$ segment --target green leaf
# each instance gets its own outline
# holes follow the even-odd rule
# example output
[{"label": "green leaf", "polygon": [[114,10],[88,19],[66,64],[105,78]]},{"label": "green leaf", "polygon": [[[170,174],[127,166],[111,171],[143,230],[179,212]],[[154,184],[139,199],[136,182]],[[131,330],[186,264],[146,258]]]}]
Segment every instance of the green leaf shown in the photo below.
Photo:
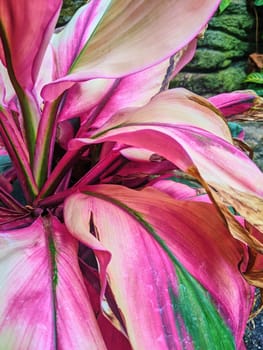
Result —
[{"label": "green leaf", "polygon": [[[173,307],[175,320],[179,327],[181,318],[182,317],[187,330],[195,344],[195,350],[200,350],[212,348],[216,350],[222,349],[222,345],[229,350],[235,349],[233,335],[223,319],[220,315],[212,301],[208,293],[201,285],[181,264],[176,258],[173,253],[151,225],[138,213],[129,208],[122,205],[127,211],[138,219],[148,232],[164,250],[172,261],[173,262],[178,280],[178,295],[174,292],[172,287],[169,288],[169,293]],[[191,312],[189,312],[189,305],[191,305]],[[186,340],[182,340],[182,344]]]},{"label": "green leaf", "polygon": [[254,72],[250,74],[245,78],[244,82],[250,82],[258,84],[263,84],[263,72]]},{"label": "green leaf", "polygon": [[257,95],[261,96],[262,98],[263,96],[263,88],[259,89],[253,87],[252,89],[257,93]]},{"label": "green leaf", "polygon": [[263,6],[263,0],[254,0],[254,5],[257,6]]},{"label": "green leaf", "polygon": [[248,83],[246,86],[247,89],[252,90],[259,96],[263,96],[263,84],[262,86],[259,84],[252,83]]},{"label": "green leaf", "polygon": [[0,257],[1,261],[0,268],[0,298],[1,302],[0,317],[0,350],[37,349],[87,349],[106,350],[104,345],[81,273],[78,262],[78,248],[77,243],[68,232],[64,225],[58,221],[56,217],[39,217],[29,226],[7,232],[0,232]]},{"label": "green leaf", "polygon": [[231,3],[231,0],[222,0],[219,6],[219,11],[220,15]]},{"label": "green leaf", "polygon": [[[173,291],[171,287],[169,290],[172,304],[175,311],[175,316],[179,314],[183,319],[188,332],[192,338],[195,346],[195,350],[212,349],[222,349],[222,345],[226,349],[230,350],[235,348],[233,337],[229,329],[215,308],[208,294],[200,284],[180,265],[176,267],[176,269],[179,285],[179,290],[178,297]],[[189,305],[191,305],[191,312],[189,312]],[[180,319],[176,320],[179,324]]]}]

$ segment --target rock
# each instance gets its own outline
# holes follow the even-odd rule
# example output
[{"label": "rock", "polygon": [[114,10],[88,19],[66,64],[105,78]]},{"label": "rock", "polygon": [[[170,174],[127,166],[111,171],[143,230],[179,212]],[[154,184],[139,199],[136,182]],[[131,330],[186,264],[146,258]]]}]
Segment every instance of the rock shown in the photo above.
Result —
[{"label": "rock", "polygon": [[250,31],[252,27],[253,29],[254,24],[254,20],[253,16],[247,14],[247,9],[245,1],[232,1],[232,5],[228,7],[228,9],[220,15],[216,15],[216,16],[212,18],[209,24],[209,27],[214,30],[219,30],[226,33],[229,33],[235,37],[243,40],[247,40],[248,34],[250,37]]},{"label": "rock", "polygon": [[248,7],[246,0],[231,0],[229,7],[221,14],[217,14],[211,19],[209,23],[209,27],[213,30],[219,30],[225,33],[229,33],[235,37],[245,41],[247,41],[248,38],[255,42],[255,31],[250,29],[253,29],[255,25],[255,21],[254,16],[252,12]]},{"label": "rock", "polygon": [[247,350],[262,350],[263,348],[263,331],[262,333],[263,325],[263,314],[261,313],[252,321],[248,323],[248,325],[246,329],[246,334],[244,338],[245,345]]},{"label": "rock", "polygon": [[[262,333],[263,325],[263,312],[261,311],[255,318],[248,322],[245,333],[244,340],[246,347],[247,350],[258,350],[263,349],[263,331]],[[260,306],[260,291],[258,288],[255,295],[256,297],[256,305],[255,310],[257,310]]]},{"label": "rock", "polygon": [[252,121],[244,121],[239,123],[240,126],[244,129],[245,135],[245,140],[247,144],[251,147],[254,153],[254,155],[253,159],[258,166],[263,172],[263,122],[259,121],[256,122]]},{"label": "rock", "polygon": [[[193,60],[188,64],[187,68],[190,70],[199,72],[197,71],[203,70],[203,72],[208,72],[215,69],[225,68],[229,66],[232,62],[231,58],[233,57],[227,52],[216,50],[204,48],[202,48],[197,51]],[[211,55],[213,56],[213,60],[211,60]]]},{"label": "rock", "polygon": [[58,22],[57,26],[59,27],[65,25],[72,17],[72,16],[80,6],[81,6],[88,2],[84,0],[64,0],[63,2],[63,6],[61,12]]},{"label": "rock", "polygon": [[[210,49],[212,48],[220,52],[224,51],[223,52],[227,53],[229,57],[243,57],[248,51],[251,45],[250,43],[240,39],[240,38],[232,34],[223,32],[223,30],[215,30],[210,27],[210,30],[208,30],[203,39],[200,39],[198,45],[199,49],[205,48]],[[213,57],[213,52],[212,50],[210,58]]]},{"label": "rock", "polygon": [[243,81],[246,75],[245,71],[246,67],[246,61],[241,61],[230,65],[232,66],[225,69],[218,69],[217,71],[207,72],[190,72],[184,71],[179,73],[176,77],[176,79],[171,82],[170,86],[173,87],[178,87],[176,86],[184,87],[203,96],[209,97],[210,96],[215,95],[221,92],[228,92],[244,88]]}]

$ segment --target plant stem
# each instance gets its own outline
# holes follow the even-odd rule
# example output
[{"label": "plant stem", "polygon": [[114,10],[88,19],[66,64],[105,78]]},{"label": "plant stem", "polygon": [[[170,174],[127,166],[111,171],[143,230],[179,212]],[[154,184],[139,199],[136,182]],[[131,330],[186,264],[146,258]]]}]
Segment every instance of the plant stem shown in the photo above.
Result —
[{"label": "plant stem", "polygon": [[30,166],[29,161],[29,156],[25,145],[20,133],[17,128],[15,123],[12,117],[5,111],[0,109],[0,133],[5,146],[12,160],[13,164],[16,169],[17,177],[19,178],[22,189],[25,196],[28,201],[30,201],[37,195],[38,191]]},{"label": "plant stem", "polygon": [[40,187],[44,184],[50,171],[53,153],[55,140],[57,123],[56,124],[57,111],[61,98],[59,96],[56,100],[51,103],[47,102],[44,107],[43,114],[39,125],[35,150],[34,157],[33,170],[37,185]]},{"label": "plant stem", "polygon": [[37,198],[37,201],[44,198],[53,193],[53,192],[56,188],[69,169],[78,161],[80,156],[86,149],[86,148],[80,149],[82,150],[67,151],[63,157],[60,160],[54,169],[45,183],[39,194]]},{"label": "plant stem", "polygon": [[116,162],[116,167],[119,167],[121,163],[123,165],[123,161],[119,162],[119,161],[122,157],[118,151],[112,151],[109,155],[105,157],[100,161],[85,174],[85,175],[72,187],[76,189],[89,184],[89,185],[94,184],[97,180],[98,182],[99,178],[104,171],[110,167],[113,167]]}]

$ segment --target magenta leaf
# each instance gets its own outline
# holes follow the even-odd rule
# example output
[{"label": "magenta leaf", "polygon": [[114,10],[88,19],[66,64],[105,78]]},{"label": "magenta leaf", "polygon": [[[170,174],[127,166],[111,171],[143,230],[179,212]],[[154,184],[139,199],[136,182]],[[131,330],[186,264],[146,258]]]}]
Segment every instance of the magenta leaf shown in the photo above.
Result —
[{"label": "magenta leaf", "polygon": [[195,51],[196,40],[188,46],[184,48],[171,58],[141,72],[117,79],[96,79],[85,82],[75,84],[67,93],[62,109],[59,116],[61,120],[70,118],[81,115],[82,125],[86,119],[86,126],[99,127],[109,120],[114,113],[123,108],[132,107],[137,107],[142,106],[148,102],[155,94],[168,88],[169,82],[173,75],[177,74],[192,57]]},{"label": "magenta leaf", "polygon": [[77,243],[68,233],[64,226],[55,218],[38,218],[31,226],[22,229],[6,232],[0,231],[1,260],[4,259],[0,266],[0,295],[1,299],[0,318],[0,342],[2,348],[15,350],[22,349],[36,348],[41,350],[58,348],[63,349],[81,349],[87,346],[91,349],[105,349],[104,344],[94,316],[78,264],[77,249]]},{"label": "magenta leaf", "polygon": [[262,287],[263,219],[263,175],[253,162],[235,146],[225,116],[245,111],[255,101],[254,94],[248,91],[220,95],[207,100],[184,89],[167,90],[170,80],[194,55],[198,38],[221,0],[157,0],[148,1],[116,0],[89,0],[63,29],[55,27],[63,1],[0,0],[0,267],[0,349],[15,350],[34,349],[143,350],[244,349],[243,337],[255,290],[249,283]]},{"label": "magenta leaf", "polygon": [[35,98],[35,85],[44,54],[55,27],[59,14],[62,3],[62,0],[54,0],[46,4],[45,1],[32,2],[23,0],[17,5],[16,1],[12,0],[8,2],[1,0],[0,5],[1,18],[0,23],[0,37],[2,44],[2,52],[0,49],[0,58],[6,65],[11,82],[19,100],[22,112],[27,143],[31,161],[33,160],[34,146],[36,135],[37,124],[40,117],[40,111]]},{"label": "magenta leaf", "polygon": [[[145,2],[138,4],[133,1],[110,0],[112,1],[92,1],[88,4],[90,8],[96,4],[104,4],[102,15],[98,24],[96,16],[95,18],[96,29],[93,27],[92,35],[88,38],[84,36],[87,41],[81,44],[81,50],[71,66],[69,74],[46,86],[42,92],[44,99],[53,100],[64,91],[74,85],[74,82],[85,81],[92,78],[118,78],[132,74],[153,66],[167,59],[183,48],[195,38],[215,11],[220,1],[216,0],[212,1],[199,1],[194,3],[190,0],[178,1],[173,6],[169,0]],[[80,33],[84,27],[80,25]]]},{"label": "magenta leaf", "polygon": [[[134,348],[172,349],[180,345],[203,349],[218,346],[218,350],[223,347],[234,348],[233,341],[221,317],[225,318],[234,335],[237,347],[242,349],[242,338],[250,308],[247,297],[252,294],[252,290],[237,272],[244,253],[242,246],[229,235],[220,217],[212,206],[205,203],[176,201],[158,191],[151,189],[136,191],[113,185],[88,186],[83,194],[76,194],[67,199],[65,207],[65,224],[73,235],[87,245],[92,248],[95,235],[102,245],[111,252],[112,258],[107,268],[108,280],[124,319],[129,339]],[[189,273],[189,272],[203,284],[220,310],[221,318],[208,295]],[[236,294],[229,298],[230,291],[235,290]],[[207,254],[202,254],[202,262],[199,254],[205,250]],[[212,214],[215,221],[209,220]],[[94,230],[90,228],[91,219]],[[142,326],[145,331],[141,333]],[[106,268],[101,266],[102,271]]]},{"label": "magenta leaf", "polygon": [[[56,23],[62,3],[62,0],[52,0],[47,5],[46,1],[31,2],[26,0],[21,0],[18,7],[18,3],[14,0],[7,1],[1,0],[0,5],[1,18],[0,23],[0,35],[4,50],[5,57],[1,56],[1,60],[5,62],[9,69],[11,80],[14,78],[21,88],[31,90],[33,87],[37,77],[42,59],[46,48],[55,27]],[[0,52],[2,56],[4,52]]]},{"label": "magenta leaf", "polygon": [[232,115],[236,115],[241,113],[251,108],[253,104],[253,101],[256,99],[257,95],[252,91],[234,91],[236,92],[224,93],[220,94],[209,98],[209,101],[215,105],[222,112],[224,116],[228,117]]},{"label": "magenta leaf", "polygon": [[[70,144],[70,149],[80,149],[84,146],[95,143],[113,142],[150,150],[171,162],[180,169],[199,180],[214,200],[225,219],[233,236],[259,251],[263,252],[263,243],[254,238],[247,230],[239,225],[228,210],[225,204],[234,208],[252,224],[262,231],[263,227],[261,210],[255,211],[254,206],[262,208],[262,191],[263,177],[262,173],[253,162],[241,151],[231,144],[232,140],[227,125],[218,114],[210,112],[214,109],[203,100],[190,96],[189,101],[184,98],[181,106],[167,102],[167,95],[177,95],[176,91],[171,91],[159,95],[142,108],[122,111],[114,116],[111,121],[102,128],[91,138],[74,139]],[[198,119],[194,118],[196,114],[191,112],[195,104],[200,113]],[[162,121],[159,120],[159,113],[162,113]],[[162,105],[162,95],[166,103]],[[248,173],[254,176],[248,177]],[[202,118],[207,121],[202,122]]]},{"label": "magenta leaf", "polygon": [[128,107],[138,107],[143,105],[148,102],[156,94],[160,91],[166,73],[169,67],[169,59],[159,64],[142,72],[118,79],[96,79],[74,85],[68,92],[60,114],[60,120],[71,118],[79,115],[83,115],[82,119],[82,123],[86,122],[89,126],[96,127],[103,125],[107,121],[120,109]]}]

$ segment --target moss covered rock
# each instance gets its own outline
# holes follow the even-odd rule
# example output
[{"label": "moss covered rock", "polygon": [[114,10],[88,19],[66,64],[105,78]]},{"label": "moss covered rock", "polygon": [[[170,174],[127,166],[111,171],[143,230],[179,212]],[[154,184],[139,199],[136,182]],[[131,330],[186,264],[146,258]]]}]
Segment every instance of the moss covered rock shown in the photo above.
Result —
[{"label": "moss covered rock", "polygon": [[85,0],[64,0],[62,9],[58,23],[58,26],[62,26],[66,24],[71,18],[78,8],[88,2]]},{"label": "moss covered rock", "polygon": [[[221,67],[215,71],[207,72],[207,69],[197,72],[189,72],[185,71],[178,74],[175,80],[171,83],[171,87],[182,86],[201,95],[205,96],[209,96],[214,95],[220,92],[228,92],[239,89],[243,89],[243,82],[246,75],[245,71],[246,67],[246,62],[241,62],[235,63],[225,69],[221,69],[223,64],[221,61]],[[228,61],[225,61],[228,67]]]},{"label": "moss covered rock", "polygon": [[220,15],[217,13],[211,20],[207,30],[203,39],[199,40],[197,50],[194,58],[174,80],[171,86],[183,86],[199,94],[208,96],[222,92],[236,90],[244,88],[243,80],[247,74],[247,65],[248,55],[255,50],[255,22],[253,14],[248,10],[246,0],[232,0],[230,6]]}]

